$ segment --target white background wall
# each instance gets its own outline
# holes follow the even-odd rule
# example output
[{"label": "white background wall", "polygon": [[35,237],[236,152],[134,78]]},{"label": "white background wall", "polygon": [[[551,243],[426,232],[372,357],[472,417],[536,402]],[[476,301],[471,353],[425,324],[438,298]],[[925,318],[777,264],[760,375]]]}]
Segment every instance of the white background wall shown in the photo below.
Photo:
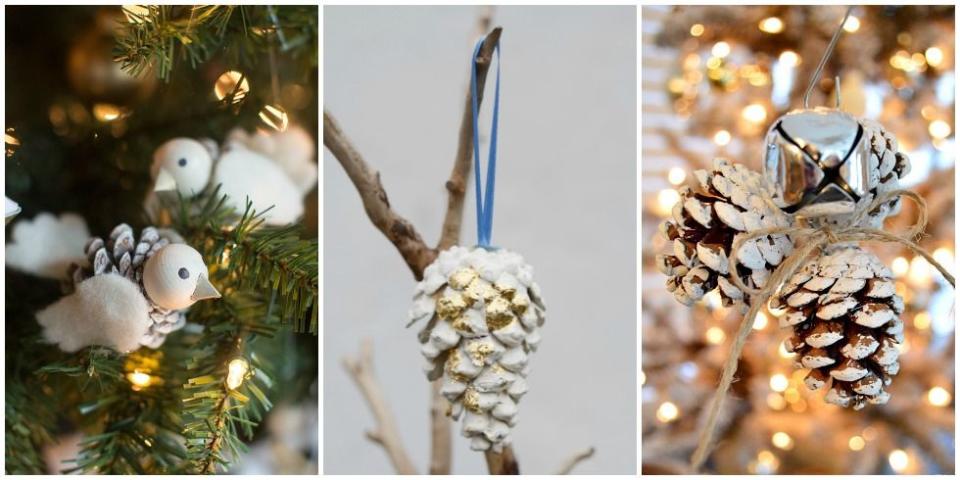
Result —
[{"label": "white background wall", "polygon": [[[636,16],[634,7],[496,7],[493,23],[504,27],[501,127],[493,243],[520,252],[535,268],[549,308],[541,348],[531,360],[530,391],[520,404],[519,423],[514,433],[515,447],[523,473],[551,473],[572,452],[594,445],[598,453],[576,472],[633,474],[636,468]],[[444,185],[453,161],[479,7],[324,7],[324,102],[370,164],[379,169],[393,207],[411,221],[431,245],[438,237],[446,200]],[[391,244],[367,221],[357,194],[336,160],[324,151],[324,473],[392,473],[386,455],[363,436],[375,423],[362,398],[342,369],[340,359],[357,351],[361,337],[374,338],[376,369],[411,456],[422,472],[427,465],[429,386],[422,373],[415,331],[403,328],[415,280]],[[471,451],[457,432],[454,447],[454,473],[485,473],[483,455]],[[463,242],[476,242],[472,187],[467,194]]]}]

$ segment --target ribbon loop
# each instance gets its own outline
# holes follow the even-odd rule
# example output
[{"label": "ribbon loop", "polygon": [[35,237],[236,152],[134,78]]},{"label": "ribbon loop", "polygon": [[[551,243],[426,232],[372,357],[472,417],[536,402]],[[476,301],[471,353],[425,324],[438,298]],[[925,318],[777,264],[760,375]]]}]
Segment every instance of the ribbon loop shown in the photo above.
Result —
[{"label": "ribbon loop", "polygon": [[492,233],[492,223],[494,199],[498,128],[500,81],[500,54],[499,43],[494,46],[494,52],[497,56],[496,79],[489,150],[487,164],[487,173],[485,191],[481,191],[481,175],[479,133],[478,119],[479,115],[478,95],[477,58],[484,44],[485,38],[477,42],[471,58],[471,96],[474,158],[476,208],[478,246],[489,247]]}]

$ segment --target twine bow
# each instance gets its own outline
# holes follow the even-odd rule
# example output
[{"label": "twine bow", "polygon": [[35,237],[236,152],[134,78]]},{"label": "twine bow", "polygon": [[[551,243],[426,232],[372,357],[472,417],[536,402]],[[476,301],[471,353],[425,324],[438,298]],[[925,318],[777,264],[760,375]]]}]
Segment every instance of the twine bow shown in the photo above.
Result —
[{"label": "twine bow", "polygon": [[[810,226],[805,221],[796,226],[767,228],[739,234],[732,245],[729,260],[730,279],[745,295],[750,294],[750,308],[741,323],[723,368],[719,385],[713,397],[706,423],[699,437],[698,444],[691,460],[694,471],[698,471],[710,452],[720,409],[732,382],[747,337],[752,330],[754,318],[785,281],[794,275],[811,255],[833,244],[858,241],[874,241],[900,244],[923,257],[941,273],[955,289],[955,278],[929,253],[915,242],[923,235],[928,219],[926,203],[920,195],[908,190],[893,190],[879,194],[871,203],[860,205],[854,212],[849,226]],[[780,234],[803,240],[777,267],[771,274],[763,287],[758,289],[747,286],[737,273],[738,253],[745,242],[766,236]],[[897,197],[908,197],[916,203],[919,211],[917,221],[905,232],[897,234],[863,225],[870,212]]]}]

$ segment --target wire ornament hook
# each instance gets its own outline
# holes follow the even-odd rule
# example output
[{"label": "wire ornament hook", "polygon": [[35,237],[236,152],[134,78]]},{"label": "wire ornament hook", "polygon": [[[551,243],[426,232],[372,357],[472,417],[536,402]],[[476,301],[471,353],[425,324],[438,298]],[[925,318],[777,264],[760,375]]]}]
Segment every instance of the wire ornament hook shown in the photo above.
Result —
[{"label": "wire ornament hook", "polygon": [[[803,101],[803,108],[808,109],[809,98],[812,92],[814,87],[819,80],[821,76],[826,63],[831,56],[842,33],[846,22],[854,7],[849,5],[842,20],[834,33],[830,42],[811,78],[810,82],[804,94]],[[839,109],[839,88],[837,88],[837,103]]]}]

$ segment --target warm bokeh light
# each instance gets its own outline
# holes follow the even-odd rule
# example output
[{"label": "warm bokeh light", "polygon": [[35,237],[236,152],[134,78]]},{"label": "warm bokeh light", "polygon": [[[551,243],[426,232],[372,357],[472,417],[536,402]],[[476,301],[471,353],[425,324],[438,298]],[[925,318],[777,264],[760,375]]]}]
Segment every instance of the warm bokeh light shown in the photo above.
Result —
[{"label": "warm bokeh light", "polygon": [[927,400],[932,406],[943,407],[949,405],[952,399],[952,395],[945,389],[939,386],[935,386],[927,392]]},{"label": "warm bokeh light", "polygon": [[233,103],[240,103],[250,90],[250,87],[246,77],[240,72],[231,70],[223,73],[217,78],[214,88],[214,92],[218,100],[222,100],[233,94]]},{"label": "warm bokeh light", "polygon": [[855,435],[849,438],[848,445],[851,451],[861,451],[865,446],[865,442],[864,438],[858,435]]},{"label": "warm bokeh light", "polygon": [[753,330],[763,330],[768,324],[768,319],[766,315],[762,312],[758,312],[755,318],[753,326]]},{"label": "warm bokeh light", "polygon": [[122,110],[116,105],[105,103],[96,103],[93,107],[93,114],[96,119],[102,122],[109,122],[120,118],[122,114]]},{"label": "warm bokeh light", "polygon": [[674,167],[669,170],[667,178],[669,182],[674,185],[680,185],[685,181],[686,177],[686,172],[683,168],[679,167]]},{"label": "warm bokeh light", "polygon": [[713,56],[721,58],[726,57],[730,52],[730,46],[727,42],[721,41],[713,45],[711,52]]},{"label": "warm bokeh light", "polygon": [[725,338],[725,332],[720,328],[715,326],[709,328],[706,332],[705,337],[708,343],[716,345],[722,343]]},{"label": "warm bokeh light", "polygon": [[673,189],[662,189],[657,196],[657,212],[663,216],[670,214],[674,206],[680,199],[680,193]]},{"label": "warm bokeh light", "polygon": [[742,117],[747,121],[758,124],[766,120],[767,116],[766,108],[762,104],[754,103],[746,106],[742,112]]},{"label": "warm bokeh light", "polygon": [[259,118],[268,126],[277,131],[283,132],[287,129],[289,121],[287,113],[280,105],[265,105],[259,113]]},{"label": "warm bokeh light", "polygon": [[897,449],[890,452],[888,459],[890,465],[892,469],[898,473],[903,472],[907,467],[909,463],[909,457],[905,450]]},{"label": "warm bokeh light", "polygon": [[789,450],[793,448],[794,443],[792,438],[787,433],[783,432],[777,432],[773,434],[771,440],[772,444],[778,448],[785,450]]},{"label": "warm bokeh light", "polygon": [[946,122],[942,120],[935,120],[931,122],[928,129],[931,136],[939,139],[946,138],[950,135],[952,131],[950,125]]},{"label": "warm bokeh light", "polygon": [[843,26],[844,30],[850,33],[853,33],[859,30],[860,26],[860,21],[856,16],[850,15],[847,19]]},{"label": "warm bokeh light", "polygon": [[901,277],[908,273],[910,267],[910,263],[906,258],[902,257],[896,257],[891,264],[891,269],[895,277]]},{"label": "warm bokeh light", "polygon": [[695,37],[697,37],[701,36],[704,32],[704,26],[701,24],[697,23],[697,24],[692,25],[690,29],[690,34]]},{"label": "warm bokeh light", "polygon": [[918,255],[911,260],[909,269],[908,280],[915,285],[928,285],[931,280],[931,271],[932,267],[924,257]]},{"label": "warm bokeh light", "polygon": [[926,61],[929,65],[933,67],[937,67],[941,65],[943,61],[944,57],[943,51],[937,47],[930,47],[925,51],[925,55]]},{"label": "warm bokeh light", "polygon": [[658,407],[656,415],[658,420],[664,423],[668,423],[676,419],[679,415],[679,411],[676,405],[671,402],[667,401],[664,402]]},{"label": "warm bokeh light", "polygon": [[913,322],[915,327],[920,330],[925,330],[929,328],[931,324],[931,319],[929,314],[926,311],[915,314]]},{"label": "warm bokeh light", "polygon": [[764,32],[773,34],[778,33],[782,31],[784,27],[783,23],[781,19],[777,17],[767,17],[759,22],[759,29]]},{"label": "warm bokeh light", "polygon": [[780,463],[777,457],[773,453],[768,450],[763,450],[758,453],[755,469],[755,473],[763,475],[775,473],[779,467]]},{"label": "warm bokeh light", "polygon": [[729,144],[732,138],[730,132],[726,130],[719,130],[714,134],[713,139],[714,143],[720,146],[725,146]]},{"label": "warm bokeh light", "polygon": [[789,385],[789,381],[787,377],[782,374],[778,373],[771,376],[769,384],[770,384],[771,389],[777,392],[783,392],[787,389]]},{"label": "warm bokeh light", "polygon": [[951,249],[946,247],[942,247],[936,249],[932,254],[935,260],[939,263],[950,270],[953,265],[954,261],[954,257],[953,253]]},{"label": "warm bokeh light", "polygon": [[147,387],[151,385],[152,381],[152,377],[147,373],[142,372],[136,369],[135,371],[127,373],[126,377],[132,386],[133,390],[139,390]]},{"label": "warm bokeh light", "polygon": [[800,61],[800,57],[794,52],[790,50],[784,50],[780,55],[778,59],[786,65],[793,67],[799,65]]},{"label": "warm bokeh light", "polygon": [[249,364],[244,358],[237,358],[230,361],[228,365],[228,371],[226,380],[226,384],[229,389],[233,390],[240,387],[245,379],[249,369]]},{"label": "warm bokeh light", "polygon": [[786,406],[786,402],[782,395],[778,393],[772,392],[767,395],[766,401],[769,407],[774,410],[783,410]]}]

